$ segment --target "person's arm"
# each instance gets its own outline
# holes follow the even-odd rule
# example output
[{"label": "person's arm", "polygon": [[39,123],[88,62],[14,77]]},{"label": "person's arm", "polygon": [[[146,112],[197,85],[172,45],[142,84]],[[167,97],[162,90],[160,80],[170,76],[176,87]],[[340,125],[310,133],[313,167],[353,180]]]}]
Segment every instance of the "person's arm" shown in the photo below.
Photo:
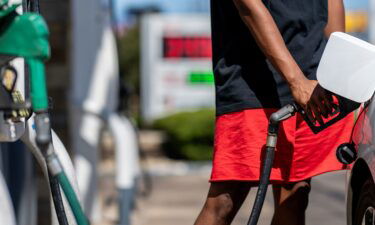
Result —
[{"label": "person's arm", "polygon": [[325,29],[325,33],[326,37],[329,37],[331,33],[339,31],[340,32],[345,32],[345,12],[343,0],[328,0],[328,21]]},{"label": "person's arm", "polygon": [[[324,91],[317,85],[317,81],[307,79],[292,56],[287,48],[274,20],[266,7],[261,0],[233,0],[237,8],[242,19],[249,29],[256,41],[258,45],[272,65],[275,67],[288,83],[295,101],[305,109],[310,116],[315,118],[318,122],[322,123],[321,115],[326,117],[332,108],[330,102],[327,98]],[[314,113],[314,116],[310,113]]]}]

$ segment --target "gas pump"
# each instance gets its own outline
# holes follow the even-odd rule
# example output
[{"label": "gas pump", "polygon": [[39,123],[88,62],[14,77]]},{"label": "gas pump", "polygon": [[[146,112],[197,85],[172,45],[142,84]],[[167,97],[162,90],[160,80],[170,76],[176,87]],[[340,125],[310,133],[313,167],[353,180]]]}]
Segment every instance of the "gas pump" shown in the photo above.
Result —
[{"label": "gas pump", "polygon": [[[19,14],[16,10],[21,4],[9,4],[8,0],[0,0],[0,88],[0,105],[1,141],[14,141],[21,138],[29,147],[41,166],[46,177],[50,182],[50,188],[54,202],[58,219],[60,224],[78,224],[88,224],[77,197],[77,190],[74,178],[74,172],[72,164],[64,148],[58,138],[51,129],[49,116],[48,112],[49,106],[47,95],[45,75],[44,61],[48,59],[50,55],[50,50],[48,40],[48,28],[43,18],[37,13],[31,13]],[[27,80],[26,87],[30,86],[30,95],[25,98],[21,92],[15,88],[19,78],[16,70],[12,65],[11,60],[18,57],[23,58],[29,71],[29,76],[21,80]],[[0,182],[0,195],[4,196],[5,190],[3,182]],[[10,224],[14,221],[12,213],[8,213]],[[60,191],[60,185],[66,197],[67,198],[63,198]]]}]

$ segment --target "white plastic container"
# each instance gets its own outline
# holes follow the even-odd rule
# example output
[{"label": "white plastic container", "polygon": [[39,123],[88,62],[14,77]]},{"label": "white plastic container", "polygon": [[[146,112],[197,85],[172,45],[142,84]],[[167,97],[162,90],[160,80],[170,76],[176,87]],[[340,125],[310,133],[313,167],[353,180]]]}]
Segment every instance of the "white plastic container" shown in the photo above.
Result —
[{"label": "white plastic container", "polygon": [[359,103],[368,101],[372,96],[375,90],[375,46],[369,43],[344,33],[338,32],[334,32],[330,37],[318,68],[317,73],[317,79],[322,87],[334,93]]}]

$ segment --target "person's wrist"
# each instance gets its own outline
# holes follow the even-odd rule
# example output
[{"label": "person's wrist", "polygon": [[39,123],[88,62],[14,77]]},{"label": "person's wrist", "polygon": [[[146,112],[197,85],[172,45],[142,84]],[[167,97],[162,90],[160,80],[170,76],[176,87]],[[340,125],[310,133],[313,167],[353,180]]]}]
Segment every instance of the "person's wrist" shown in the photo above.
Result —
[{"label": "person's wrist", "polygon": [[297,75],[296,75],[292,77],[290,77],[287,81],[288,84],[291,89],[299,87],[305,83],[307,79],[303,74],[299,74]]}]

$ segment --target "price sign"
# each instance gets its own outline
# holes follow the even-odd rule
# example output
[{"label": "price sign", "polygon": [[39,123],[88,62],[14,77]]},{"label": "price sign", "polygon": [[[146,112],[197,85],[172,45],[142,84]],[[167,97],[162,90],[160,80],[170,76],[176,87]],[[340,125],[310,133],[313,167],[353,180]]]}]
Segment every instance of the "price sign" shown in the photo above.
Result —
[{"label": "price sign", "polygon": [[142,106],[141,110],[144,119],[150,122],[155,119],[160,118],[178,112],[190,110],[195,110],[214,107],[214,79],[211,60],[212,56],[210,28],[210,20],[209,16],[184,14],[178,15],[147,15],[142,20],[142,75],[141,98]]}]

